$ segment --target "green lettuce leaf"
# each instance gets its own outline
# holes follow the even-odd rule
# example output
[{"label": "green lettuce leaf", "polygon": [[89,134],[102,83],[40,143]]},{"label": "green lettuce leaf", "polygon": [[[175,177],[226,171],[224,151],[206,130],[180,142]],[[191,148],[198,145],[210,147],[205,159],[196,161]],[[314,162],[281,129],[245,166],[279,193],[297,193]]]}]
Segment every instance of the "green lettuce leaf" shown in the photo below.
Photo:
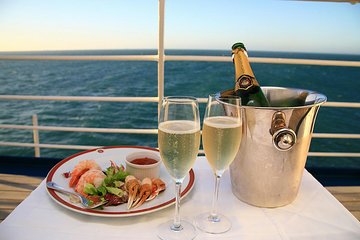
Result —
[{"label": "green lettuce leaf", "polygon": [[101,186],[97,188],[97,194],[100,196],[105,196],[107,192],[107,190],[105,186]]},{"label": "green lettuce leaf", "polygon": [[97,195],[97,190],[94,185],[90,184],[91,183],[86,183],[84,188],[84,192],[89,195]]},{"label": "green lettuce leaf", "polygon": [[120,189],[115,187],[106,187],[107,191],[110,193],[120,197],[123,196],[124,193],[123,190]]}]

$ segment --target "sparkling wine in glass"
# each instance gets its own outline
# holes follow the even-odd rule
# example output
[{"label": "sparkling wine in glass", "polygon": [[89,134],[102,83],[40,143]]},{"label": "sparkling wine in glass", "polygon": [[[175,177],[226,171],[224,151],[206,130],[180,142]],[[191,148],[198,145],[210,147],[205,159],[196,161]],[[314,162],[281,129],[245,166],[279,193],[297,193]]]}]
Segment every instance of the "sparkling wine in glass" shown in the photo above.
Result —
[{"label": "sparkling wine in glass", "polygon": [[233,96],[229,97],[221,97],[217,95],[210,95],[208,101],[205,113],[203,124],[202,138],[205,155],[215,175],[215,189],[213,197],[211,212],[204,213],[196,217],[196,224],[199,229],[205,232],[216,234],[228,231],[231,227],[231,222],[227,217],[219,213],[217,207],[220,179],[224,172],[235,158],[240,146],[242,135],[241,109],[240,107],[241,101],[240,97]]},{"label": "sparkling wine in glass", "polygon": [[196,228],[190,223],[180,219],[180,201],[181,185],[184,179],[187,175],[195,162],[198,153],[200,142],[200,125],[198,105],[196,98],[188,97],[165,97],[162,102],[159,119],[158,134],[158,142],[161,157],[166,169],[173,179],[175,183],[175,193],[176,197],[175,214],[174,219],[164,223],[158,227],[158,236],[162,239],[170,240],[173,239],[193,239],[196,235]]}]

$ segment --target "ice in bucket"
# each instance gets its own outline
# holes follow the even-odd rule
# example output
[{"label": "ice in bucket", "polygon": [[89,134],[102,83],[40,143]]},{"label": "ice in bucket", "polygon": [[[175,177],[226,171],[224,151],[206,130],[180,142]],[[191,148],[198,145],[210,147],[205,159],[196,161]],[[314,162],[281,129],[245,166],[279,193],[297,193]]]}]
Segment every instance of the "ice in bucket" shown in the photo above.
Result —
[{"label": "ice in bucket", "polygon": [[275,87],[262,87],[263,91],[270,103],[271,107],[265,107],[243,106],[243,137],[239,150],[235,159],[230,166],[230,171],[232,190],[235,196],[241,200],[249,204],[261,207],[277,207],[286,205],[290,203],[296,198],[301,180],[306,161],[316,117],[320,105],[326,101],[326,97],[322,94],[307,90]]}]

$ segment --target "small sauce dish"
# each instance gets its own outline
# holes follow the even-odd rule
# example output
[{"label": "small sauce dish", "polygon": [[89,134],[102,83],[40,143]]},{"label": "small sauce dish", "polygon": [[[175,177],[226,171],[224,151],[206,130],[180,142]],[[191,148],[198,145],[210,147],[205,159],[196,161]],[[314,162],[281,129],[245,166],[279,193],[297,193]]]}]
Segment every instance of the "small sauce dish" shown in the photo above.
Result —
[{"label": "small sauce dish", "polygon": [[126,171],[138,179],[142,180],[143,178],[147,177],[151,179],[155,178],[159,178],[160,172],[160,167],[161,161],[159,153],[143,151],[138,151],[140,152],[135,152],[127,155],[125,161],[126,167]]}]

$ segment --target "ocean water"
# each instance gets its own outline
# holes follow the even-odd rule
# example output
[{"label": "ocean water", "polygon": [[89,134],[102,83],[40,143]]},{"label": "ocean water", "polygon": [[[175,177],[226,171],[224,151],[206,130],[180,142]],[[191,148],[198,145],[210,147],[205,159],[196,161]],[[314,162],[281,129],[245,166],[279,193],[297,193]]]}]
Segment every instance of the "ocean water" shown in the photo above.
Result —
[{"label": "ocean water", "polygon": [[[141,96],[145,97],[157,95],[157,62],[119,61],[0,61],[0,95],[49,95],[72,96]],[[34,101],[0,100],[0,124],[22,124],[31,125],[32,115],[37,113],[40,125],[53,126],[116,128],[157,128],[157,103],[70,102],[58,101]],[[275,86],[300,88],[314,90],[325,94],[329,101],[360,102],[360,68],[352,67],[337,67],[302,65],[268,64],[253,63],[252,67],[258,80],[262,86]],[[206,98],[208,94],[233,87],[234,71],[232,63],[202,62],[165,62],[165,95],[186,95]],[[116,145],[137,145],[157,147],[157,135],[137,134],[81,133],[67,132],[40,131],[40,143],[47,143],[103,146]],[[360,133],[360,109],[321,107],[317,119],[314,132],[321,133]],[[309,151],[346,152],[360,152],[360,141],[352,139],[313,139]],[[251,57],[278,57],[316,59],[349,60],[360,61],[360,55],[270,52],[250,52]],[[12,54],[105,55],[156,54],[155,50],[100,50],[96,51],[72,51],[50,52],[14,53]],[[360,167],[360,158],[308,157],[307,166],[332,167]],[[0,129],[0,141],[32,142],[32,131],[26,130]],[[230,56],[230,51],[204,50],[168,50],[166,55],[195,55]],[[21,156],[34,156],[34,148],[0,146],[0,155]],[[79,151],[74,150],[48,149],[42,148],[41,156],[46,157],[63,158]],[[200,110],[203,116],[205,106],[202,103]]]}]

